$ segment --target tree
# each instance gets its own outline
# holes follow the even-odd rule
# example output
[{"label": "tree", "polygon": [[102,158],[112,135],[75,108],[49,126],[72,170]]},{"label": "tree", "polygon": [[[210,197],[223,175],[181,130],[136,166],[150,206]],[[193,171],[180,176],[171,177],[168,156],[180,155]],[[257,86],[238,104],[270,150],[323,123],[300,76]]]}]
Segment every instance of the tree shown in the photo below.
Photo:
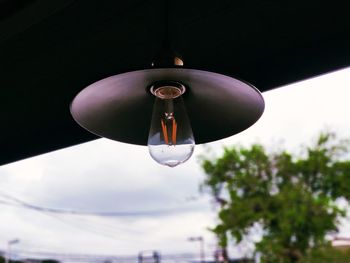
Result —
[{"label": "tree", "polygon": [[231,238],[237,243],[241,242],[243,238],[248,236],[251,230],[258,225],[263,229],[262,239],[255,244],[256,252],[260,252],[262,262],[312,262],[306,260],[314,253],[323,249],[329,249],[331,243],[324,238],[330,233],[337,233],[339,220],[346,215],[345,210],[339,208],[336,202],[338,198],[350,199],[350,161],[346,158],[348,153],[348,143],[337,139],[334,134],[326,133],[320,135],[315,143],[310,147],[306,147],[299,155],[290,153],[285,150],[272,153],[268,153],[262,145],[256,144],[249,147],[237,147],[225,148],[222,156],[212,160],[204,156],[201,164],[206,174],[204,185],[221,204],[218,215],[219,223],[213,230],[220,240],[222,246],[226,246]]}]

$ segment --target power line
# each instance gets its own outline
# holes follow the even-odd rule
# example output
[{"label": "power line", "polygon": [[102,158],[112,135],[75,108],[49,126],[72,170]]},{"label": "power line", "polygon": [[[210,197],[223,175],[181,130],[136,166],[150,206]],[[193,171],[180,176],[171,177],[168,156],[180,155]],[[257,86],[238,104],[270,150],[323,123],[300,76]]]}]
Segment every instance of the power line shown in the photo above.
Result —
[{"label": "power line", "polygon": [[[93,225],[87,225],[84,223],[75,222],[67,221],[67,215],[63,214],[54,214],[43,211],[34,210],[34,211],[45,215],[55,219],[56,220],[64,224],[79,230],[103,237],[112,239],[116,241],[132,244],[139,243],[144,244],[159,245],[159,244],[152,242],[148,240],[141,240],[142,234],[141,236],[137,236],[135,239],[125,238],[125,236],[121,236],[121,235],[111,231],[111,229],[108,231],[101,229],[97,224]],[[129,231],[127,232],[133,231],[133,229],[129,229],[125,228],[124,231]],[[144,236],[145,239],[148,236]]]},{"label": "power line", "polygon": [[[113,239],[121,242],[132,243],[143,243],[154,245],[156,246],[160,244],[150,243],[149,240],[142,240],[139,238],[145,235],[138,235],[137,238],[133,239],[126,238],[115,232],[116,230],[128,232],[136,230],[130,229],[117,227],[106,224],[93,224],[90,222],[87,223],[87,218],[91,218],[91,216],[98,217],[100,221],[101,217],[106,218],[135,216],[147,215],[151,215],[155,213],[169,213],[169,211],[174,212],[174,210],[145,211],[123,212],[109,212],[105,213],[97,212],[81,212],[70,210],[64,210],[48,208],[35,205],[22,200],[6,193],[0,189],[0,197],[4,200],[0,200],[0,204],[9,205],[17,207],[29,209],[43,214],[61,222],[77,229],[97,235]],[[81,222],[76,222],[68,221],[72,219],[80,221]],[[74,216],[74,218],[70,218],[70,216]]]},{"label": "power line", "polygon": [[0,203],[6,205],[18,206],[29,209],[45,212],[57,214],[83,215],[88,216],[112,217],[129,217],[148,216],[161,215],[179,212],[183,212],[184,211],[183,207],[179,208],[179,207],[175,208],[175,207],[167,209],[159,210],[138,211],[116,212],[87,212],[71,210],[67,210],[52,208],[44,207],[29,203],[22,200],[16,197],[14,197],[3,192],[0,192],[0,196],[6,199],[12,201],[10,202],[5,201],[0,199]]},{"label": "power line", "polygon": [[[83,214],[74,213],[76,214],[55,213],[49,212],[45,210],[41,209],[31,209],[33,210],[55,219],[68,226],[73,227],[82,231],[112,239],[120,242],[133,243],[137,242],[138,243],[157,246],[159,243],[150,242],[149,240],[143,240],[139,239],[144,235],[139,235],[136,239],[124,238],[126,237],[121,235],[114,232],[117,228],[113,226],[108,226],[107,229],[101,229],[98,224],[91,225],[87,225],[86,222],[77,222],[67,221],[67,216],[74,216],[74,220],[80,219],[76,217],[83,216],[87,215]],[[19,206],[22,207],[23,201],[16,198],[0,192],[0,196],[6,197],[6,198],[16,202],[20,202]],[[135,232],[134,229],[123,228],[122,230],[128,232]],[[17,206],[18,205],[8,202],[4,201],[0,201],[0,203],[3,203]],[[118,230],[121,230],[120,226]],[[87,218],[82,218],[85,219]]]}]

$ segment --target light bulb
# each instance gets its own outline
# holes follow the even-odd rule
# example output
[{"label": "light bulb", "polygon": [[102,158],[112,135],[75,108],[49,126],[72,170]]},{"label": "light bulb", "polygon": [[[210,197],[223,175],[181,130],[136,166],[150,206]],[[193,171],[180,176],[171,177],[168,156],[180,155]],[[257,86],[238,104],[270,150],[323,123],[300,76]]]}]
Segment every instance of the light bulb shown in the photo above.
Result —
[{"label": "light bulb", "polygon": [[191,126],[188,118],[183,100],[181,96],[185,91],[185,87],[179,83],[173,82],[167,82],[169,83],[158,85],[154,85],[151,87],[151,91],[155,98],[150,129],[149,133],[148,142],[149,153],[154,160],[160,164],[165,165],[170,167],[174,167],[188,160],[193,153],[195,144]]}]

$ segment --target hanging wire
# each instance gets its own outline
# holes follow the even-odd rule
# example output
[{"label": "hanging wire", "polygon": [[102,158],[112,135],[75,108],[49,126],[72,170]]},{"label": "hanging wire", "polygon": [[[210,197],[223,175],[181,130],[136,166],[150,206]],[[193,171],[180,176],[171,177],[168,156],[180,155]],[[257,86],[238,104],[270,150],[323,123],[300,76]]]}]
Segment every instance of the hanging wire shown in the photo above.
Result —
[{"label": "hanging wire", "polygon": [[[59,221],[64,224],[79,230],[87,232],[122,242],[129,243],[138,243],[150,245],[159,245],[159,243],[150,242],[149,240],[143,240],[139,237],[143,237],[141,231],[137,231],[132,228],[123,228],[114,226],[107,224],[101,224],[101,222],[95,223],[97,222],[86,221],[93,216],[94,216],[101,220],[101,213],[83,213],[75,211],[70,211],[54,209],[50,209],[41,207],[27,203],[18,198],[3,192],[4,191],[0,191],[0,197],[6,200],[0,200],[1,204],[11,205],[16,207],[25,208],[38,212],[55,219]],[[121,235],[119,231],[128,232],[136,232],[137,236],[137,239],[125,238],[125,235]],[[120,212],[116,213],[108,213],[108,216],[116,216],[116,215],[120,216]],[[136,215],[141,215],[142,212],[138,211]],[[103,213],[103,217],[105,217],[107,213]],[[174,240],[171,242],[173,243],[179,242]],[[170,210],[162,211],[163,212],[167,212]],[[149,210],[146,214],[149,215]],[[70,217],[74,215],[74,218]],[[130,213],[127,214],[129,217]],[[90,217],[85,217],[88,215]]]},{"label": "hanging wire", "polygon": [[182,207],[176,207],[160,210],[154,210],[136,211],[114,212],[87,212],[71,210],[67,210],[52,208],[44,207],[29,203],[22,200],[18,198],[0,191],[0,196],[6,200],[0,200],[0,203],[5,205],[20,206],[24,208],[40,211],[58,214],[84,215],[89,216],[113,217],[132,217],[145,216],[164,215],[179,212],[184,212],[185,209]]}]

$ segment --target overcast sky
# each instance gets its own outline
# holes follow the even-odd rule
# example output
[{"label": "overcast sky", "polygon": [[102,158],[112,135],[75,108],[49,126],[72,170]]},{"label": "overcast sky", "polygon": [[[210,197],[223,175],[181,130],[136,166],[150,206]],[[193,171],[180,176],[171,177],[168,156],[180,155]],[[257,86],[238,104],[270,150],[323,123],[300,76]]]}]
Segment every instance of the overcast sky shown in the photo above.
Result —
[{"label": "overcast sky", "polygon": [[[207,228],[215,224],[215,215],[209,197],[199,193],[199,186],[204,177],[198,162],[198,155],[204,152],[204,146],[197,146],[193,157],[186,163],[175,168],[162,167],[149,158],[147,148],[120,143],[104,139],[100,139],[92,142],[57,151],[0,167],[0,201],[9,201],[8,196],[16,197],[26,202],[40,206],[68,210],[82,211],[119,212],[123,213],[134,212],[141,213],[133,216],[101,217],[53,214],[0,204],[1,208],[0,225],[0,249],[5,250],[7,241],[16,238],[21,239],[18,244],[12,245],[14,250],[48,251],[58,253],[71,253],[125,255],[135,254],[142,250],[160,250],[163,254],[183,252],[198,253],[198,244],[187,242],[189,236],[205,236],[207,252],[214,250],[215,240]],[[291,150],[299,150],[298,145],[311,142],[320,131],[326,129],[335,131],[341,136],[350,138],[350,69],[345,69],[340,71],[283,87],[264,93],[266,108],[263,117],[251,128],[235,136],[208,144],[214,153],[219,154],[222,147],[239,143],[248,145],[253,142],[260,142],[271,148],[284,146]],[[341,232],[342,236],[350,236],[350,224],[345,222]],[[245,252],[241,247],[232,252],[237,254]]]}]

